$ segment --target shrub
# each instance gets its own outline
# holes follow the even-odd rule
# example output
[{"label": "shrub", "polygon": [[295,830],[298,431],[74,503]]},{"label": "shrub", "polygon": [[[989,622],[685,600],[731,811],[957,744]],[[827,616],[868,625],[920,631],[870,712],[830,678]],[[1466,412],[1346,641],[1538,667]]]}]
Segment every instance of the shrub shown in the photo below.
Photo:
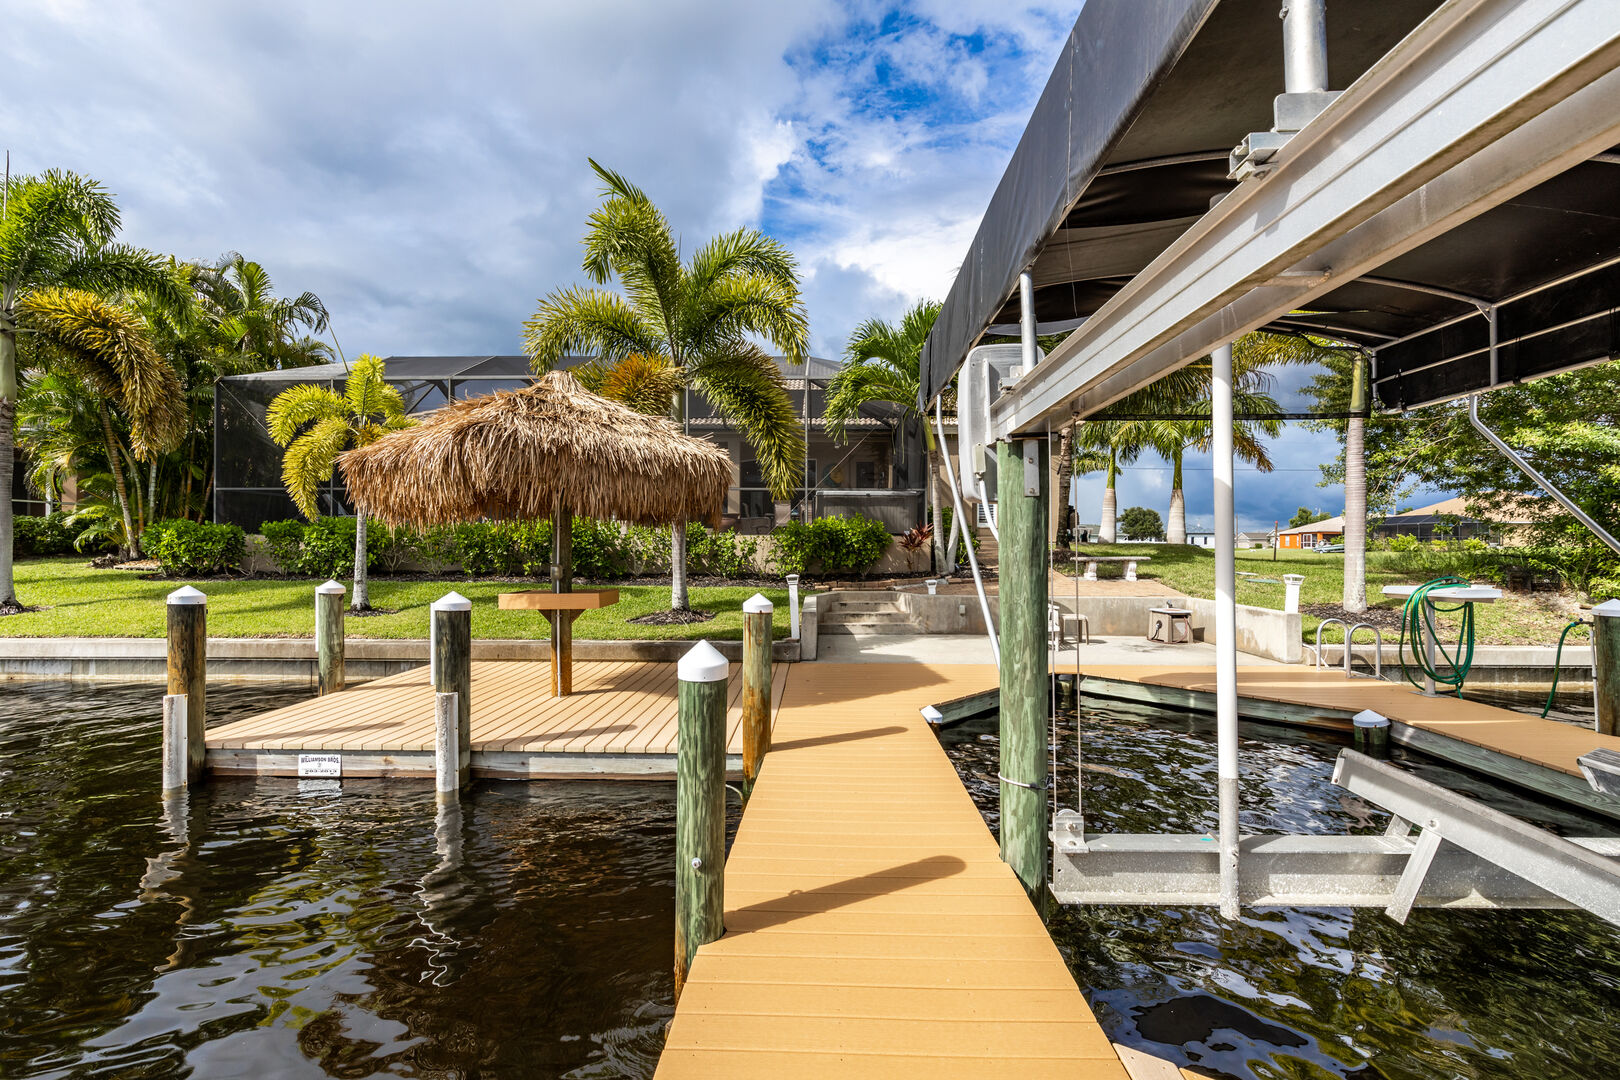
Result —
[{"label": "shrub", "polygon": [[864,517],[826,517],[808,523],[790,522],[775,531],[776,546],[772,563],[778,573],[806,573],[813,570],[823,573],[854,572],[864,576],[887,549],[891,538],[883,522]]},{"label": "shrub", "polygon": [[[311,523],[296,521],[266,522],[260,527],[272,560],[281,572],[296,576],[338,578],[350,576],[354,571],[354,549],[357,519],[353,517],[322,517]],[[382,565],[390,546],[390,529],[379,521],[367,519],[367,571],[374,571]]]},{"label": "shrub", "polygon": [[687,545],[688,569],[696,573],[733,578],[753,576],[757,572],[754,563],[757,551],[757,540],[752,537],[745,537],[730,529],[720,532],[714,532],[694,523],[688,527]]},{"label": "shrub", "polygon": [[239,572],[246,550],[246,535],[238,525],[201,523],[185,519],[173,519],[152,523],[141,536],[142,549],[147,556],[158,561],[164,574],[170,576],[192,576]]},{"label": "shrub", "polygon": [[1420,542],[1416,536],[1408,534],[1400,534],[1391,537],[1388,541],[1388,550],[1395,552],[1409,552],[1417,549]]},{"label": "shrub", "polygon": [[71,555],[75,550],[74,543],[78,530],[67,523],[68,514],[58,511],[46,516],[19,516],[14,519],[13,557]]}]

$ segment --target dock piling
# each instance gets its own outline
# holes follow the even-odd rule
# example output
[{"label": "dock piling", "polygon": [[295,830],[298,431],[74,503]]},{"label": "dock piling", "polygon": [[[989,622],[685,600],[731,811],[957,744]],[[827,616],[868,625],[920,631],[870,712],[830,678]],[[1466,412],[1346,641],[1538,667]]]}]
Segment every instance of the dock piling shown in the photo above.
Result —
[{"label": "dock piling", "polygon": [[168,594],[166,601],[167,623],[167,694],[185,696],[186,738],[186,773],[188,782],[197,782],[201,777],[205,763],[206,691],[206,595],[193,587],[185,586]]},{"label": "dock piling", "polygon": [[1353,715],[1353,745],[1355,750],[1371,757],[1382,759],[1387,757],[1390,731],[1390,719],[1371,709],[1365,709]]},{"label": "dock piling", "polygon": [[162,793],[165,798],[184,792],[188,786],[188,738],[187,699],[185,694],[166,694],[163,700],[162,727]]},{"label": "dock piling", "polygon": [[742,794],[745,807],[750,797],[771,740],[771,716],[773,604],[761,594],[757,593],[743,604],[744,619],[742,712],[743,772]]},{"label": "dock piling", "polygon": [[315,588],[315,631],[317,646],[317,676],[318,694],[322,696],[343,690],[345,686],[345,659],[344,586],[335,580],[329,580]]},{"label": "dock piling", "polygon": [[723,879],[724,875],[726,708],[729,663],[706,639],[689,650],[677,664],[677,747],[675,991],[678,998],[698,948],[723,935]]},{"label": "dock piling", "polygon": [[1000,678],[1000,755],[1001,857],[1011,866],[1039,910],[1046,910],[1049,822],[1048,716],[1049,690],[1048,655],[1048,500],[1046,494],[1049,452],[1046,438],[997,442],[997,473],[999,486],[1001,613]]},{"label": "dock piling", "polygon": [[456,695],[457,761],[458,787],[469,778],[470,750],[471,650],[471,601],[455,592],[451,592],[432,604],[434,662],[432,668],[433,688],[438,695]]},{"label": "dock piling", "polygon": [[1594,666],[1595,728],[1599,734],[1620,735],[1620,599],[1611,599],[1593,608],[1593,662]]},{"label": "dock piling", "polygon": [[453,692],[436,692],[435,697],[435,758],[436,796],[439,803],[459,801],[462,783],[462,744],[460,734],[460,694]]}]

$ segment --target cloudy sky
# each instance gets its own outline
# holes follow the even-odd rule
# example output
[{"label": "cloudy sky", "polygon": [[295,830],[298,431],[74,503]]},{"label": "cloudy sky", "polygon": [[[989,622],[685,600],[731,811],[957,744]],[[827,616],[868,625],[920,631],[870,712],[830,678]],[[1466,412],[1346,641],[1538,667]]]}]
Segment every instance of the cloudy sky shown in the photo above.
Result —
[{"label": "cloudy sky", "polygon": [[[690,244],[746,222],[787,241],[801,261],[816,353],[835,358],[850,328],[868,315],[895,316],[917,297],[943,297],[1079,6],[996,0],[800,0],[788,5],[754,0],[430,3],[239,3],[10,0],[1,44],[12,169],[70,168],[98,178],[120,197],[128,241],[193,259],[235,250],[265,265],[284,294],[313,289],[328,304],[343,349],[386,354],[477,354],[519,352],[520,325],[544,292],[580,280],[579,235],[598,194],[587,155],[618,169],[650,191]],[[1340,493],[1316,487],[1316,463],[1333,453],[1330,439],[1292,430],[1274,451],[1285,469],[1260,482],[1240,472],[1239,511],[1247,526],[1290,516],[1298,504],[1340,508]],[[1166,502],[1168,473],[1146,460],[1121,480],[1121,506]],[[1189,519],[1209,520],[1208,473],[1189,479]],[[1096,481],[1080,484],[1082,515],[1097,504]]]}]

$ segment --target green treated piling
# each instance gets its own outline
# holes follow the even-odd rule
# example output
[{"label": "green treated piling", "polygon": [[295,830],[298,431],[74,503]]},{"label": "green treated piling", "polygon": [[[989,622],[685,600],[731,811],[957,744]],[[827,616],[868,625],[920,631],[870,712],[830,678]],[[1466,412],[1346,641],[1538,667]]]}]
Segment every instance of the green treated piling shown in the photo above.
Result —
[{"label": "green treated piling", "polygon": [[167,695],[186,695],[187,756],[187,780],[193,784],[201,778],[205,763],[206,693],[206,595],[187,585],[169,594],[166,601],[167,617]]},{"label": "green treated piling", "polygon": [[726,746],[725,717],[729,664],[708,641],[699,641],[678,663],[678,720],[676,841],[675,992],[678,998],[698,948],[723,935],[723,900]]},{"label": "green treated piling", "polygon": [[1620,735],[1620,600],[1612,599],[1594,607],[1592,632],[1595,690],[1596,729],[1599,734]]},{"label": "green treated piling", "polygon": [[329,580],[316,588],[315,611],[315,632],[317,644],[317,671],[318,693],[323,696],[343,690],[345,685],[345,659],[344,586],[334,580]]},{"label": "green treated piling", "polygon": [[771,737],[770,711],[772,675],[771,657],[773,616],[773,604],[761,594],[757,593],[743,604],[744,617],[742,710],[743,772],[742,794],[745,806],[750,798],[765,756],[769,750]]},{"label": "green treated piling", "polygon": [[471,639],[471,601],[453,591],[431,605],[433,653],[432,675],[436,694],[457,694],[458,786],[465,786],[470,777]]},{"label": "green treated piling", "polygon": [[1047,480],[1049,449],[1045,438],[996,443],[1000,567],[1000,847],[1002,859],[1010,865],[1039,909],[1045,911],[1049,829],[1048,796],[1048,706],[1049,684],[1047,641],[1048,583]]}]

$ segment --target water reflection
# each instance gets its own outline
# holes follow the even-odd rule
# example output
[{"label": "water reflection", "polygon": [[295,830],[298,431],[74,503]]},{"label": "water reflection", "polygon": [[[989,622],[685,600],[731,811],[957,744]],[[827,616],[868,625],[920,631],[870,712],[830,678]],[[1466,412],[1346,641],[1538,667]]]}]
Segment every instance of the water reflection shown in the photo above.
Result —
[{"label": "water reflection", "polygon": [[[1225,923],[1212,908],[1064,907],[1051,922],[1053,936],[1111,1038],[1216,1076],[1251,1078],[1438,1078],[1535,1077],[1539,1080],[1578,1080],[1611,1075],[1620,1056],[1620,931],[1585,913],[1546,911],[1486,912],[1416,910],[1403,928],[1376,910],[1331,908],[1247,910],[1237,922]],[[1203,832],[1216,827],[1214,725],[1202,717],[1111,704],[1087,712],[1083,729],[1086,827],[1093,832]],[[1388,814],[1331,784],[1332,761],[1344,743],[1330,736],[1270,725],[1243,725],[1241,823],[1243,830],[1310,833],[1382,831]],[[1396,757],[1425,777],[1566,835],[1614,834],[1612,823],[1492,788],[1489,783],[1427,759]],[[947,748],[987,820],[995,827],[997,741],[991,721],[945,734]],[[1078,749],[1073,717],[1059,727],[1057,804],[1076,806]]]},{"label": "water reflection", "polygon": [[[158,795],[158,696],[152,687],[12,683],[5,687],[0,749],[0,1076],[380,1076],[650,1077],[671,1008],[673,785],[604,783],[474,784],[462,805],[439,806],[429,783],[222,779],[166,803]],[[283,704],[306,692],[223,687],[209,690],[213,720]]]}]

